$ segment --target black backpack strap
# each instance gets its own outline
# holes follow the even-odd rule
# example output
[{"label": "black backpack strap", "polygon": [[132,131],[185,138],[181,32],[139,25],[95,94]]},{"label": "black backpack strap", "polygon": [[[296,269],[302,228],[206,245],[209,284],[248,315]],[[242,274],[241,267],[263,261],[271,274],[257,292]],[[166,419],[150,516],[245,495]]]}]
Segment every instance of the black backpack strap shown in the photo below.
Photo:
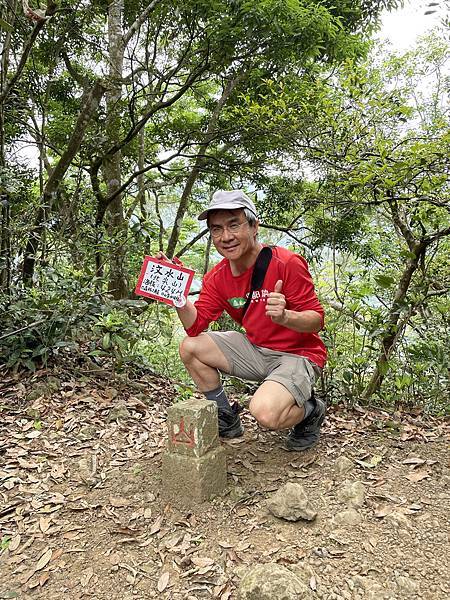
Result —
[{"label": "black backpack strap", "polygon": [[250,291],[243,307],[242,319],[243,318],[251,301],[252,297],[254,291],[261,289],[269,265],[272,257],[272,248],[267,246],[261,250],[256,260],[252,274]]}]

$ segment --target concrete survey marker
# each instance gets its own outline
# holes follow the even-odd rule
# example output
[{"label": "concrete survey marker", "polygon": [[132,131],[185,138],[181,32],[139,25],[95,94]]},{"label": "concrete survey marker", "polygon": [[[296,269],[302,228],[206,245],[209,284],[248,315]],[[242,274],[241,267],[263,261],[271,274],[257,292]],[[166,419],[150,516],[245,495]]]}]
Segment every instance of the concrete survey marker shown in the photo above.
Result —
[{"label": "concrete survey marker", "polygon": [[195,399],[173,405],[167,410],[168,424],[168,446],[169,452],[193,457],[200,457],[204,455],[211,449],[219,446],[218,430],[217,407],[216,403],[207,400],[199,399]]},{"label": "concrete survey marker", "polygon": [[162,461],[164,487],[166,494],[178,503],[186,504],[192,501],[201,502],[221,493],[225,489],[227,476],[226,461],[226,450],[220,446],[218,434],[217,407],[216,403],[206,400],[192,400],[175,404],[168,409],[167,414],[168,438],[168,450]]}]

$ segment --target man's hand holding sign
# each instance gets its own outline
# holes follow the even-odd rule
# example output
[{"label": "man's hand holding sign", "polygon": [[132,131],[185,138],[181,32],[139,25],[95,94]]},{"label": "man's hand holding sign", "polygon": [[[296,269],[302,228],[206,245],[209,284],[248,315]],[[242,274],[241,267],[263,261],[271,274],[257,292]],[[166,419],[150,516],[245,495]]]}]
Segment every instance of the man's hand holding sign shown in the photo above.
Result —
[{"label": "man's hand holding sign", "polygon": [[186,305],[188,292],[194,275],[194,271],[190,269],[186,269],[178,259],[171,261],[162,253],[158,253],[155,258],[150,257],[146,257],[143,264],[135,291],[136,294],[140,295],[160,301],[175,307],[180,308]]}]

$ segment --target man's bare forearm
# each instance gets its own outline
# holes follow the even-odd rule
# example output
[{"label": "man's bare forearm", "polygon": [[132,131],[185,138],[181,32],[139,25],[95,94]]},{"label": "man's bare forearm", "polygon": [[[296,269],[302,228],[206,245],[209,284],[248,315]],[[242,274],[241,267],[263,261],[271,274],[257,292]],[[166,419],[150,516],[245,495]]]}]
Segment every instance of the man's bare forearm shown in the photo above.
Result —
[{"label": "man's bare forearm", "polygon": [[311,333],[316,333],[322,329],[322,318],[320,314],[313,310],[306,310],[301,312],[285,309],[283,320],[279,322],[279,324],[290,329],[298,332]]},{"label": "man's bare forearm", "polygon": [[185,329],[189,329],[193,325],[196,320],[197,316],[197,310],[194,304],[188,300],[185,306],[176,309],[178,314],[178,316],[183,325]]}]

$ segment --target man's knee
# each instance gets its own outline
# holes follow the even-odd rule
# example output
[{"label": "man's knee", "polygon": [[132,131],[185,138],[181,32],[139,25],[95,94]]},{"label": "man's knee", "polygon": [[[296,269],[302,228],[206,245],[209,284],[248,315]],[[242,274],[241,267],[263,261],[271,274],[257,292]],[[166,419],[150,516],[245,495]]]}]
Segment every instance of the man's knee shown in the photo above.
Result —
[{"label": "man's knee", "polygon": [[188,369],[196,368],[202,365],[225,372],[229,372],[229,364],[227,359],[224,354],[207,333],[202,333],[195,337],[187,337],[182,340],[179,349],[179,353],[182,361]]},{"label": "man's knee", "polygon": [[258,422],[261,426],[268,429],[277,430],[279,427],[279,414],[272,410],[268,407],[251,401],[249,408],[252,415]]},{"label": "man's knee", "polygon": [[191,362],[196,356],[199,350],[199,336],[193,337],[186,336],[181,342],[179,348],[179,354],[181,359],[184,364]]}]

